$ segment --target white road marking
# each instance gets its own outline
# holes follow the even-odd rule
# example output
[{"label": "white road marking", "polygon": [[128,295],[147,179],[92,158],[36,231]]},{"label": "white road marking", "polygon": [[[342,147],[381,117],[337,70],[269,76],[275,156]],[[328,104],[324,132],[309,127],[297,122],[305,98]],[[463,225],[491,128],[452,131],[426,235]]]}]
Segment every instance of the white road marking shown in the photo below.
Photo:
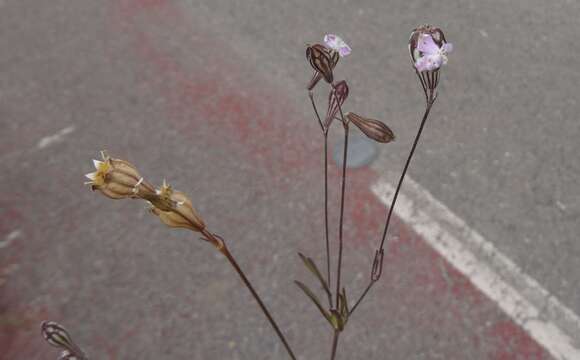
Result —
[{"label": "white road marking", "polygon": [[58,132],[52,135],[47,136],[42,138],[37,144],[37,149],[42,149],[47,147],[62,140],[65,136],[71,133],[75,130],[75,126],[69,126],[67,127],[62,129]]},{"label": "white road marking", "polygon": [[[406,177],[394,211],[405,223],[409,225],[435,250],[467,278],[483,293],[498,305],[511,319],[528,333],[537,343],[541,345],[555,358],[568,360],[580,359],[580,320],[577,315],[560,302],[536,281],[526,274],[521,269],[481,235],[472,229],[461,219],[410,178]],[[386,179],[381,179],[372,186],[372,191],[389,207],[395,189]]]},{"label": "white road marking", "polygon": [[0,249],[7,247],[16,239],[22,235],[22,232],[19,230],[14,230],[7,235],[3,241],[0,241]]}]

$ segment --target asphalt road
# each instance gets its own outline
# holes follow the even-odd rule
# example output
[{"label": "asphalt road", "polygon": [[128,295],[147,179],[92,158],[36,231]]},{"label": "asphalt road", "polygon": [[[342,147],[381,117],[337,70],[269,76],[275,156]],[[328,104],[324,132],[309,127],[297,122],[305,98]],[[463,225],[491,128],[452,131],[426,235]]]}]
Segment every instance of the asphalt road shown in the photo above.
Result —
[{"label": "asphalt road", "polygon": [[[82,186],[82,175],[91,171],[91,161],[101,148],[134,163],[145,176],[158,185],[164,178],[188,194],[213,230],[224,237],[276,314],[303,359],[326,358],[330,345],[330,333],[290,280],[307,277],[295,254],[297,250],[321,255],[320,140],[304,88],[312,72],[304,58],[305,43],[321,41],[326,32],[338,33],[353,47],[353,54],[341,61],[336,72],[350,83],[349,110],[386,121],[397,134],[397,142],[383,149],[380,158],[400,169],[422,112],[419,85],[410,65],[406,48],[410,30],[426,21],[441,26],[455,49],[444,72],[440,93],[409,175],[477,230],[573,311],[580,315],[580,241],[579,104],[577,95],[580,3],[572,1],[344,1],[180,1],[148,0],[64,1],[0,0],[0,163],[2,167],[0,205],[0,313],[4,332],[1,343],[11,358],[49,359],[56,355],[41,341],[35,342],[38,321],[49,317],[69,326],[93,358],[279,359],[285,355],[253,302],[224,260],[210,247],[184,232],[167,231],[135,201],[110,201]],[[541,352],[494,353],[503,343],[486,332],[484,322],[500,322],[503,316],[489,304],[475,313],[469,302],[448,313],[446,301],[430,301],[430,289],[412,290],[419,283],[397,272],[406,266],[422,266],[412,252],[392,261],[390,276],[343,338],[342,359],[377,358],[409,359],[466,358],[474,359],[549,358]],[[361,288],[380,221],[368,221],[347,230],[350,272],[346,277],[356,292]],[[365,169],[353,173],[353,186],[366,175]]]}]

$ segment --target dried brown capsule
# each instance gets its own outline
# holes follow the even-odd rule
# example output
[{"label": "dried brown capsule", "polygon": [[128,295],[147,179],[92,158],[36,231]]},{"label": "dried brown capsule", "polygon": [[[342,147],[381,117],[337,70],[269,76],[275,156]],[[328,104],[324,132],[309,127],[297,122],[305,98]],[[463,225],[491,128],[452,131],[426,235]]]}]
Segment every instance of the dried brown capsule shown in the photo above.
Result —
[{"label": "dried brown capsule", "polygon": [[327,113],[325,121],[325,126],[327,130],[330,125],[347,98],[349,93],[349,88],[345,80],[343,80],[334,85],[329,94],[328,106]]},{"label": "dried brown capsule", "polygon": [[124,160],[111,158],[103,151],[101,151],[102,161],[96,160],[92,160],[97,171],[84,175],[91,180],[85,184],[91,185],[91,190],[98,190],[106,196],[112,199],[135,198],[145,196],[149,194],[154,194],[154,188],[149,184],[145,182],[137,170],[134,165]]},{"label": "dried brown capsule", "polygon": [[347,119],[353,123],[368,137],[378,142],[385,143],[391,142],[395,139],[395,135],[389,127],[380,121],[372,119],[365,118],[353,113],[346,114]]},{"label": "dried brown capsule", "polygon": [[193,207],[190,199],[183,193],[178,191],[174,191],[170,186],[165,183],[157,192],[157,198],[150,201],[152,205],[150,211],[159,217],[161,221],[169,227],[184,228],[199,232],[205,229],[205,224]]},{"label": "dried brown capsule", "polygon": [[[307,87],[307,90],[312,90],[317,84],[323,76],[318,70],[314,70],[314,73]],[[339,54],[338,52],[331,49],[326,48],[326,49],[329,53],[331,60],[331,67],[333,71],[335,68],[340,58]]]},{"label": "dried brown capsule", "polygon": [[[339,57],[338,53],[320,44],[313,44],[315,45],[308,46],[306,50],[306,56],[312,67],[329,83],[333,83],[333,69],[338,61]],[[316,80],[317,74],[315,74],[308,87],[310,91],[316,84],[319,80]]]}]

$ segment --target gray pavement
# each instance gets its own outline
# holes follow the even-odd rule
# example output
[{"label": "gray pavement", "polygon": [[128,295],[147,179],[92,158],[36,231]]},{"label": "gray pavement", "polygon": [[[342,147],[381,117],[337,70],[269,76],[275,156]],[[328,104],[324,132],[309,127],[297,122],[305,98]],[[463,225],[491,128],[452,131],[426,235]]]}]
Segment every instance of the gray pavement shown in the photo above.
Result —
[{"label": "gray pavement", "polygon": [[[402,2],[362,1],[294,2],[285,4],[238,1],[215,1],[199,6],[227,36],[231,36],[246,55],[268,68],[268,72],[290,86],[291,97],[304,98],[302,78],[292,75],[304,72],[305,63],[300,61],[302,42],[319,40],[321,33],[336,32],[353,46],[353,54],[342,61],[339,68],[341,76],[348,80],[351,88],[349,108],[382,119],[390,124],[397,134],[398,142],[382,154],[394,164],[401,164],[416,130],[419,114],[417,81],[407,70],[409,62],[405,48],[409,30],[417,24],[428,22],[441,26],[455,47],[441,85],[441,94],[410,172],[413,178],[483,235],[576,313],[580,313],[580,292],[575,285],[580,278],[580,243],[577,235],[580,231],[580,162],[577,158],[580,104],[575,89],[580,80],[576,66],[580,45],[570,40],[580,33],[580,4],[572,1],[480,1],[438,2],[408,1]],[[305,117],[309,114],[308,103],[304,102]],[[267,51],[274,45],[282,49],[278,51]]]},{"label": "gray pavement", "polygon": [[[335,32],[342,35],[353,47],[353,54],[340,63],[340,73],[351,85],[350,108],[386,120],[398,134],[398,141],[385,155],[395,164],[401,164],[416,129],[418,119],[416,79],[406,69],[409,65],[404,47],[410,29],[416,24],[428,22],[440,25],[455,47],[441,85],[441,95],[409,175],[481,233],[572,309],[580,314],[580,292],[574,284],[580,279],[580,243],[577,235],[580,231],[580,163],[577,159],[580,105],[575,89],[580,80],[576,65],[580,46],[571,40],[580,32],[580,4],[572,1],[482,1],[436,2],[408,1],[395,3],[376,1],[295,2],[285,5],[275,3],[216,1],[206,4],[213,20],[240,42],[239,48],[245,48],[281,72],[280,82],[298,78],[290,74],[301,73],[306,65],[299,61],[301,42],[317,40],[324,32]],[[294,82],[293,95],[301,99],[303,82]],[[265,51],[275,44],[284,50]],[[305,115],[309,110],[305,103]]]},{"label": "gray pavement", "polygon": [[[294,253],[298,250],[318,254],[321,222],[310,210],[320,210],[319,178],[292,169],[317,169],[320,147],[304,87],[311,72],[304,58],[304,43],[319,41],[326,31],[342,35],[355,52],[340,62],[337,72],[350,83],[349,109],[386,121],[397,134],[397,141],[380,154],[395,167],[401,166],[422,111],[419,86],[411,69],[405,45],[411,28],[426,21],[441,26],[455,47],[441,85],[439,98],[409,175],[476,229],[576,313],[580,313],[580,242],[580,217],[579,104],[575,89],[580,80],[577,65],[580,3],[569,1],[366,1],[276,2],[254,1],[168,2],[160,0],[58,1],[5,0],[0,5],[0,163],[3,168],[0,235],[11,243],[0,249],[2,324],[6,330],[16,322],[16,336],[0,338],[13,358],[50,359],[53,355],[45,344],[22,340],[32,338],[38,320],[50,317],[74,328],[77,339],[94,358],[279,359],[283,352],[246,290],[214,250],[183,232],[167,231],[135,201],[112,202],[82,187],[82,174],[92,171],[90,162],[100,148],[132,161],[154,183],[165,179],[190,195],[214,231],[224,236],[287,332],[304,360],[325,358],[331,341],[325,324],[315,319],[304,297],[295,290],[291,280],[307,277]],[[495,340],[484,341],[477,351],[465,347],[467,336],[431,321],[407,324],[405,316],[417,311],[386,296],[406,287],[411,280],[400,274],[372,300],[343,339],[342,359],[374,358],[413,359],[460,358],[480,359],[501,358],[487,351]],[[351,244],[347,265],[362,270],[349,274],[351,282],[366,274],[374,243]],[[227,110],[217,108],[231,87],[252,104],[230,102]],[[384,307],[400,313],[386,324],[374,315]],[[485,339],[483,325],[466,322],[460,325]],[[42,146],[42,140],[68,127],[73,132]],[[269,137],[251,138],[266,127]],[[236,118],[252,118],[245,129]],[[434,339],[434,330],[449,335]],[[215,74],[223,77],[216,87]],[[467,306],[461,314],[474,312]]]}]

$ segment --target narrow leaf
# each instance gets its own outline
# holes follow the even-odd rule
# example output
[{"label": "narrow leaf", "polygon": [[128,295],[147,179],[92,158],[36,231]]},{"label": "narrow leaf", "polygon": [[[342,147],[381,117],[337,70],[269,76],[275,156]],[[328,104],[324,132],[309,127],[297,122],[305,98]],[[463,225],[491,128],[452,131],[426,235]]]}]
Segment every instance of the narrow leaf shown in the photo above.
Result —
[{"label": "narrow leaf", "polygon": [[331,320],[330,320],[332,325],[335,330],[342,331],[344,328],[344,323],[343,318],[340,313],[333,309],[331,309]]},{"label": "narrow leaf", "polygon": [[350,311],[348,304],[346,293],[346,291],[344,287],[342,290],[342,296],[344,303],[344,305],[346,310],[346,314],[348,314]]},{"label": "narrow leaf", "polygon": [[307,268],[315,275],[320,282],[327,295],[330,300],[331,298],[331,293],[328,285],[314,262],[311,258],[307,257],[301,253],[298,253],[298,254],[304,263]]},{"label": "narrow leaf", "polygon": [[344,313],[344,302],[342,296],[342,294],[339,294],[339,302],[338,309],[340,314],[343,315]]},{"label": "narrow leaf", "polygon": [[299,281],[295,280],[295,282],[301,289],[314,303],[317,307],[321,313],[326,319],[328,321],[332,324],[331,317],[329,313],[323,308],[318,299],[314,294],[306,285]]}]

